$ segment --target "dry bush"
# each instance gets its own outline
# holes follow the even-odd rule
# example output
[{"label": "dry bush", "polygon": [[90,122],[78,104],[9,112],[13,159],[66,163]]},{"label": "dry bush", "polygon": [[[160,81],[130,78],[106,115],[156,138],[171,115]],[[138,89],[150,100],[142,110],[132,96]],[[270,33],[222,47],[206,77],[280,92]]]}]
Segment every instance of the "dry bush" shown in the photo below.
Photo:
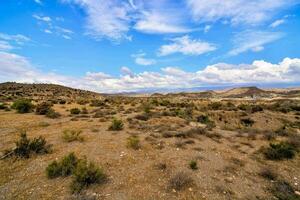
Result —
[{"label": "dry bush", "polygon": [[168,189],[173,189],[177,191],[183,190],[184,189],[192,185],[193,184],[193,180],[189,174],[185,172],[181,171],[179,172],[178,172],[171,177],[168,182]]},{"label": "dry bush", "polygon": [[63,131],[63,135],[62,137],[65,142],[70,142],[77,141],[82,142],[84,141],[84,137],[82,136],[81,135],[82,131],[80,130],[73,130],[67,129]]}]

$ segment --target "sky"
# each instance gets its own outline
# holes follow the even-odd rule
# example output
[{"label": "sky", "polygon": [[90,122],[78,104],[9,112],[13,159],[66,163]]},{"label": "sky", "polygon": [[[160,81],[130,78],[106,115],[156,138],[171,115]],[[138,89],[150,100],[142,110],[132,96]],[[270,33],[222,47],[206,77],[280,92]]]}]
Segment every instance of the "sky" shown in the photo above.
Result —
[{"label": "sky", "polygon": [[0,0],[0,82],[12,81],[28,83],[51,83],[106,93],[148,91],[184,90],[194,88],[209,88],[242,85],[277,86],[300,86],[300,0],[178,0],[15,0]]}]

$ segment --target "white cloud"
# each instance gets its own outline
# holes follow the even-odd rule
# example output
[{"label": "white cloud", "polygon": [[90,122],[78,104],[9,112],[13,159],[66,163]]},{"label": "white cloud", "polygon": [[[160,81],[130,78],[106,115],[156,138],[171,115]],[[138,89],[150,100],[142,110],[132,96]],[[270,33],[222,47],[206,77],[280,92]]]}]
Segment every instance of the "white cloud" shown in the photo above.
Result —
[{"label": "white cloud", "polygon": [[122,66],[120,70],[123,75],[129,75],[130,77],[134,77],[134,74],[128,67],[124,66],[123,67]]},{"label": "white cloud", "polygon": [[0,33],[0,39],[8,41],[11,41],[16,43],[20,45],[24,44],[25,42],[29,42],[31,39],[23,35],[19,34],[15,35],[11,35],[2,33]]},{"label": "white cloud", "polygon": [[35,14],[34,13],[33,18],[34,18],[40,21],[49,22],[51,22],[52,21],[50,17],[46,16],[42,16]]},{"label": "white cloud", "polygon": [[215,45],[210,43],[195,39],[191,39],[188,35],[185,36],[172,39],[173,42],[169,44],[163,45],[160,48],[158,53],[160,56],[164,56],[176,53],[181,53],[185,55],[199,55],[216,50],[217,48]]},{"label": "white cloud", "polygon": [[50,30],[48,29],[47,29],[45,29],[44,32],[50,34],[54,33]]},{"label": "white cloud", "polygon": [[278,26],[283,24],[284,22],[285,24],[285,20],[284,19],[280,19],[275,21],[271,24],[270,23],[270,27],[273,28],[278,27]]},{"label": "white cloud", "polygon": [[66,35],[62,35],[63,38],[69,40],[73,39],[70,37],[71,36]]},{"label": "white cloud", "polygon": [[13,49],[13,45],[12,47],[8,42],[4,41],[1,41],[0,39],[0,50],[5,51],[7,51]]},{"label": "white cloud", "polygon": [[211,25],[206,25],[204,28],[204,33],[210,32],[208,31],[211,29]]},{"label": "white cloud", "polygon": [[60,84],[72,87],[91,90],[99,92],[108,92],[135,91],[151,89],[165,89],[188,88],[227,84],[242,84],[249,83],[253,84],[276,83],[299,83],[300,69],[300,58],[291,59],[286,57],[281,63],[274,64],[261,60],[254,61],[252,64],[247,64],[233,65],[224,63],[220,63],[204,67],[198,71],[194,72],[187,72],[177,67],[170,67],[162,68],[160,72],[151,72],[147,71],[135,74],[127,67],[121,67],[122,75],[116,77],[100,72],[87,72],[83,77],[76,77],[66,76],[55,73],[47,72],[43,72],[39,70],[31,63],[29,59],[19,55],[0,51],[0,81],[12,81],[34,83],[51,83]]},{"label": "white cloud", "polygon": [[191,32],[192,30],[183,26],[179,24],[180,18],[179,20],[175,13],[171,14],[170,13],[166,13],[154,12],[155,11],[150,12],[144,11],[142,16],[140,20],[138,20],[134,27],[137,30],[141,32],[148,33],[160,34],[173,33],[184,33]]},{"label": "white cloud", "polygon": [[264,49],[264,45],[271,43],[285,36],[281,33],[276,32],[258,31],[245,31],[235,35],[233,42],[234,44],[234,48],[228,52],[228,56],[234,56],[244,52],[251,51],[256,52],[261,51]]},{"label": "white cloud", "polygon": [[276,13],[286,8],[286,7],[294,5],[298,1],[294,0],[239,0],[226,1],[224,0],[212,0],[208,1],[204,0],[186,0],[187,5],[191,12],[194,20],[200,22],[215,22],[219,20],[229,20],[233,24],[247,24],[254,25],[259,24],[268,20]]},{"label": "white cloud", "polygon": [[87,16],[86,21],[87,19],[87,24],[88,34],[92,36],[97,39],[102,39],[100,38],[106,37],[115,40],[119,40],[127,37],[127,32],[129,28],[130,17],[128,15],[129,9],[127,4],[118,2],[117,0],[109,0],[111,1],[103,0],[64,0],[65,2],[69,2],[77,4],[82,7],[85,11]]},{"label": "white cloud", "polygon": [[139,65],[143,65],[145,66],[152,65],[156,63],[156,60],[155,59],[145,58],[146,54],[144,53],[138,53],[140,54],[136,54],[130,55],[135,59],[135,63]]},{"label": "white cloud", "polygon": [[42,5],[42,1],[40,0],[34,0],[34,2],[36,2],[38,4]]}]

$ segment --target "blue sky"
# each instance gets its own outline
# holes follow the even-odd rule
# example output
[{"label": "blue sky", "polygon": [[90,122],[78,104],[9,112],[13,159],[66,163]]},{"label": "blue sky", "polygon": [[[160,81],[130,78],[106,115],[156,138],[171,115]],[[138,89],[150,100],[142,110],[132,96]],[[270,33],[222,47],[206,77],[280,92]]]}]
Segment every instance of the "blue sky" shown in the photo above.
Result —
[{"label": "blue sky", "polygon": [[9,0],[0,2],[0,77],[0,81],[35,82],[47,82],[103,92],[138,91],[145,90],[187,88],[249,84],[266,85],[275,84],[281,86],[299,83],[300,73],[300,36],[300,5],[298,0],[225,0],[155,0],[151,1],[143,0]]}]

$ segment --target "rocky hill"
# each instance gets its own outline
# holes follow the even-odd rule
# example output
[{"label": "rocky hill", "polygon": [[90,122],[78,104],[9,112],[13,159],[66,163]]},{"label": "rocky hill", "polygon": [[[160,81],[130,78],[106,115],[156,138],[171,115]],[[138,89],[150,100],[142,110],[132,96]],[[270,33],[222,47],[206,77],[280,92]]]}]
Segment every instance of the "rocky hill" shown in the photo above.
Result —
[{"label": "rocky hill", "polygon": [[81,98],[83,99],[98,98],[102,96],[98,93],[77,89],[72,88],[59,85],[51,84],[29,84],[10,82],[5,83],[0,83],[0,100],[13,100],[19,98],[30,98],[37,101],[42,100],[64,100],[68,101],[77,99]]}]

